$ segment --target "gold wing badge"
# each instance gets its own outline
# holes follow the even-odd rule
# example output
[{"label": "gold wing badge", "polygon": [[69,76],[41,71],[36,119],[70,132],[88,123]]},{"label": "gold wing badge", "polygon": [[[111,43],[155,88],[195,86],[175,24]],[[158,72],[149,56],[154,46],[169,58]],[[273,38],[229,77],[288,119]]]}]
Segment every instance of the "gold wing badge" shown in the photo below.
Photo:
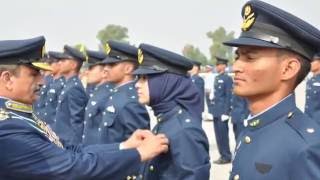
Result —
[{"label": "gold wing badge", "polygon": [[250,30],[251,26],[252,27],[254,23],[256,18],[255,13],[252,8],[251,5],[246,5],[244,8],[244,14],[243,18],[244,18],[241,29],[243,30],[241,31],[246,31]]}]

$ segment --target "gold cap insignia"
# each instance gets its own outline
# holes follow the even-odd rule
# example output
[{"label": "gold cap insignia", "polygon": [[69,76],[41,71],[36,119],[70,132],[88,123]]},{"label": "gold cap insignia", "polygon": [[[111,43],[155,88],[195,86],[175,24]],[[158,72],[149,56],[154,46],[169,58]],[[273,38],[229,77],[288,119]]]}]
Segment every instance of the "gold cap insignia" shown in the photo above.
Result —
[{"label": "gold cap insignia", "polygon": [[41,50],[41,57],[42,59],[45,55],[46,51],[45,45],[44,45]]},{"label": "gold cap insignia", "polygon": [[84,45],[82,43],[79,48],[79,50],[85,57],[86,62],[88,62],[89,57],[88,56],[86,53],[86,49]]},{"label": "gold cap insignia", "polygon": [[138,49],[138,60],[139,64],[142,64],[143,60],[144,56],[143,58],[143,53],[141,49]]},{"label": "gold cap insignia", "polygon": [[107,54],[109,54],[111,50],[111,48],[108,43],[106,43],[105,48],[106,55]]},{"label": "gold cap insignia", "polygon": [[241,29],[243,30],[241,31],[247,31],[251,28],[254,23],[256,18],[255,15],[255,14],[251,5],[246,5],[244,8],[244,14],[243,18],[244,18]]}]

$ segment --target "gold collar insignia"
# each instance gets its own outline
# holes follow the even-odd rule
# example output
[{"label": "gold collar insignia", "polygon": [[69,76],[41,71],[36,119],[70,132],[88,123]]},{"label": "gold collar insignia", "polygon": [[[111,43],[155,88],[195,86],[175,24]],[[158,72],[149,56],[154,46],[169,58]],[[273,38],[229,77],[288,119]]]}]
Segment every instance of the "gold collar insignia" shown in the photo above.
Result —
[{"label": "gold collar insignia", "polygon": [[33,111],[32,105],[29,105],[15,101],[11,100],[9,100],[5,102],[6,108],[11,110],[20,111],[18,112],[32,113]]}]

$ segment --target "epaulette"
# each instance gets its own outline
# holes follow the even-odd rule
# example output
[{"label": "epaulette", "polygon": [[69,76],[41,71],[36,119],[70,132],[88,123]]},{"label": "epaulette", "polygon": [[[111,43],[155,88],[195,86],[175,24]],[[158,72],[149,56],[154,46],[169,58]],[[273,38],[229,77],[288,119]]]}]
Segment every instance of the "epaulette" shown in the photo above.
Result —
[{"label": "epaulette", "polygon": [[32,113],[33,111],[32,105],[29,105],[22,103],[11,100],[7,100],[5,103],[6,108],[11,110],[20,111],[18,112]]},{"label": "epaulette", "polygon": [[307,144],[311,143],[318,142],[320,138],[320,128],[318,124],[312,119],[311,119],[305,115],[299,110],[297,110],[293,112],[289,112],[287,118],[287,123],[304,139]]}]

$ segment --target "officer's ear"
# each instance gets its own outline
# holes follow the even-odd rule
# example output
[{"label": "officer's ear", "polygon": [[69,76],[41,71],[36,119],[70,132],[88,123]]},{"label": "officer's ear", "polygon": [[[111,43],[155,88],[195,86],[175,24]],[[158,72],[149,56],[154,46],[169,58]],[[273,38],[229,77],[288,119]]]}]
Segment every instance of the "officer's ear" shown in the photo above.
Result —
[{"label": "officer's ear", "polygon": [[281,80],[287,81],[288,80],[292,79],[296,79],[296,77],[298,73],[301,68],[301,65],[299,59],[295,56],[286,56],[281,62],[281,68],[282,66],[281,73]]},{"label": "officer's ear", "polygon": [[125,74],[132,74],[133,70],[134,72],[135,66],[134,64],[130,62],[126,62],[124,70]]},{"label": "officer's ear", "polygon": [[13,81],[13,76],[14,76],[12,72],[8,70],[5,70],[1,72],[0,77],[1,84],[3,84],[3,88],[4,86],[7,90],[11,90],[14,88],[12,87]]}]

